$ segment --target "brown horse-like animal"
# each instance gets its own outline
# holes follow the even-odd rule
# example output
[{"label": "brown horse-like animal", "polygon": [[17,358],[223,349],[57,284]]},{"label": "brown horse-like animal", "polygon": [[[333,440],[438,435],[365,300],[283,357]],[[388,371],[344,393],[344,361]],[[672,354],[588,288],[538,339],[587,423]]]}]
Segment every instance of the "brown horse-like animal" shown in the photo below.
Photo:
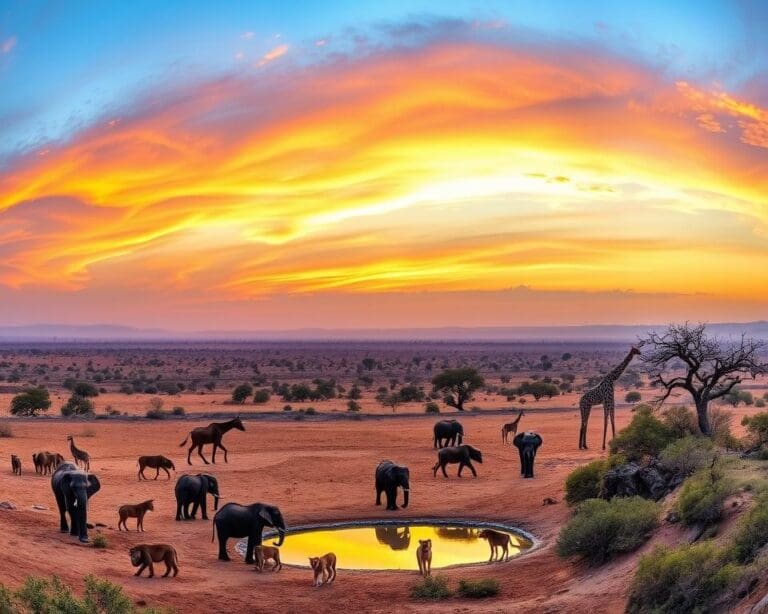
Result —
[{"label": "brown horse-like animal", "polygon": [[444,477],[448,477],[446,471],[446,464],[459,464],[458,473],[458,477],[460,477],[464,466],[468,466],[474,477],[477,477],[477,473],[471,461],[482,463],[482,453],[477,449],[469,445],[465,445],[443,448],[438,451],[438,461],[433,467],[433,477],[435,477],[439,467],[442,471]]},{"label": "brown horse-like animal", "polygon": [[11,462],[12,470],[15,475],[21,475],[22,468],[21,467],[21,461],[17,455],[13,454],[11,456]]},{"label": "brown horse-like animal", "polygon": [[57,468],[60,464],[64,462],[64,457],[60,454],[46,451],[42,451],[32,455],[34,465],[36,472],[42,474],[42,475],[51,474],[53,470]]},{"label": "brown horse-like animal", "polygon": [[494,560],[495,557],[497,561],[508,560],[509,556],[509,548],[511,540],[510,535],[489,529],[484,529],[479,533],[479,537],[487,540],[491,550],[491,555],[489,559],[489,562]]},{"label": "brown horse-like animal", "polygon": [[137,518],[137,531],[144,531],[143,522],[146,511],[154,511],[153,500],[148,500],[138,504],[129,504],[121,506],[118,511],[119,515],[118,529],[122,531],[121,524],[127,532],[128,530],[126,522],[127,518]]},{"label": "brown horse-like animal", "polygon": [[166,571],[163,577],[167,577],[173,570],[173,576],[176,577],[178,573],[178,556],[174,547],[167,544],[140,544],[130,549],[130,555],[131,561],[134,566],[139,568],[135,575],[139,576],[148,566],[150,578],[154,576],[154,567],[153,562],[164,562],[166,566]]},{"label": "brown horse-like animal", "polygon": [[242,431],[246,431],[239,416],[237,418],[224,422],[215,422],[211,423],[206,427],[199,427],[192,430],[179,447],[184,447],[191,436],[192,444],[189,449],[187,462],[191,466],[191,453],[196,447],[199,455],[206,465],[209,463],[202,453],[202,446],[208,444],[213,444],[212,461],[215,464],[215,457],[217,448],[221,448],[224,452],[224,459],[227,464],[227,450],[222,443],[222,438],[225,433],[234,428]]},{"label": "brown horse-like animal", "polygon": [[140,456],[137,461],[139,466],[138,479],[147,479],[144,473],[144,469],[147,467],[156,469],[156,475],[154,479],[158,480],[159,470],[162,469],[167,473],[167,479],[170,479],[170,473],[167,469],[171,469],[175,471],[175,466],[173,462],[165,456],[159,455],[154,456]]}]

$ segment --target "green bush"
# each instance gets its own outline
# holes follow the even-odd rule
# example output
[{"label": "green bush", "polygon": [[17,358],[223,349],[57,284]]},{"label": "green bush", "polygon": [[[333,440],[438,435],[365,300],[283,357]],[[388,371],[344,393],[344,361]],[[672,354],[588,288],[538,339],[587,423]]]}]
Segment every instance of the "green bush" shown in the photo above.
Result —
[{"label": "green bush", "polygon": [[759,412],[751,416],[745,416],[740,423],[745,427],[747,432],[754,441],[756,445],[762,445],[768,443],[768,412]]},{"label": "green bush", "polygon": [[177,416],[184,416],[186,412],[185,411],[184,407],[178,406],[172,408],[172,415]]},{"label": "green bush", "polygon": [[440,413],[440,409],[438,404],[433,401],[432,401],[425,403],[425,413],[430,414],[438,414]]},{"label": "green bush", "polygon": [[734,486],[731,480],[721,476],[717,471],[703,470],[688,478],[683,484],[677,504],[677,508],[683,523],[687,525],[710,524],[719,520],[722,515],[724,500],[734,491]]},{"label": "green bush", "polygon": [[315,408],[310,406],[305,410],[306,415],[315,415],[318,413],[316,409]]},{"label": "green bush", "polygon": [[741,564],[752,562],[762,547],[768,544],[768,494],[763,494],[756,499],[754,507],[740,520],[732,546],[732,555]]},{"label": "green bush", "polygon": [[693,411],[683,406],[677,406],[666,409],[662,414],[662,422],[673,432],[675,436],[681,438],[687,435],[698,435],[700,432],[698,426],[698,422],[697,417]]},{"label": "green bush", "polygon": [[253,400],[255,404],[264,404],[270,401],[271,395],[270,391],[267,389],[262,388],[262,389],[257,390],[254,394]]},{"label": "green bush", "polygon": [[357,401],[353,400],[349,400],[347,404],[347,408],[349,412],[359,412],[361,408],[361,406]]},{"label": "green bush", "polygon": [[458,593],[463,597],[470,598],[485,598],[495,596],[500,592],[500,585],[498,580],[491,578],[486,579],[474,580],[460,580],[458,589]]},{"label": "green bush", "polygon": [[642,397],[641,393],[637,391],[629,391],[625,396],[625,402],[630,403],[637,403],[641,401]]},{"label": "green bush", "polygon": [[422,600],[441,600],[450,598],[452,594],[448,586],[448,579],[444,576],[425,577],[420,583],[411,586],[410,593],[412,598]]},{"label": "green bush", "polygon": [[49,393],[47,389],[43,387],[36,388],[33,387],[24,389],[24,391],[14,396],[11,402],[10,411],[12,415],[29,416],[34,416],[39,411],[46,411],[50,408],[51,402]]},{"label": "green bush", "polygon": [[100,533],[95,535],[92,541],[92,547],[99,549],[104,549],[108,547],[108,541],[106,535]]},{"label": "green bush", "polygon": [[645,405],[635,407],[635,413],[630,424],[617,435],[610,443],[611,454],[621,453],[630,461],[639,461],[645,456],[656,456],[676,438],[674,432],[656,417],[652,415],[651,408]]},{"label": "green bush", "polygon": [[583,502],[577,507],[574,515],[561,531],[557,541],[557,551],[560,556],[567,557],[577,556],[586,559],[591,565],[598,565],[619,553],[631,551],[644,542],[658,523],[659,507],[655,502],[638,497],[615,498],[610,501],[599,499],[589,499]]},{"label": "green bush", "polygon": [[741,572],[736,565],[727,563],[724,553],[711,542],[702,542],[673,549],[659,547],[652,553],[641,558],[629,595],[626,611],[631,614],[675,614],[683,612],[696,612],[701,613],[713,611],[716,601],[727,598],[727,590],[737,583]]},{"label": "green bush", "polygon": [[74,393],[68,400],[66,404],[61,409],[61,414],[66,417],[76,415],[76,416],[91,415],[94,413],[94,403],[87,398]]},{"label": "green bush", "polygon": [[602,460],[596,460],[592,462],[577,468],[568,475],[565,484],[565,500],[570,505],[574,505],[588,499],[593,499],[598,497],[600,493],[603,477],[608,469],[606,461]]},{"label": "green bush", "polygon": [[662,451],[659,458],[662,466],[675,475],[684,478],[711,464],[715,454],[713,442],[708,438],[687,435],[681,439],[673,442]]},{"label": "green bush", "polygon": [[248,397],[253,393],[253,389],[251,385],[247,383],[239,385],[235,387],[232,393],[232,402],[236,404],[243,404]]},{"label": "green bush", "polygon": [[146,418],[155,420],[159,420],[164,419],[168,416],[168,412],[160,408],[151,408],[146,411]]}]

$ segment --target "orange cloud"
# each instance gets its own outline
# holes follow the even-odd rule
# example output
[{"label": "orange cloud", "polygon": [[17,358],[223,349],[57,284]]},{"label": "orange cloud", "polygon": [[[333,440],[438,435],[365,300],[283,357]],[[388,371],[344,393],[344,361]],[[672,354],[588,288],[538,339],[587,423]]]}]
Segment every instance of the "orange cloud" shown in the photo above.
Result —
[{"label": "orange cloud", "polygon": [[[19,289],[54,287],[61,292],[139,292],[168,301],[169,292],[202,309],[216,297],[231,303],[287,295],[492,291],[522,284],[548,290],[603,292],[618,288],[647,293],[705,293],[742,300],[768,299],[768,254],[764,248],[767,227],[768,160],[757,144],[766,141],[764,109],[730,94],[706,92],[687,83],[669,84],[644,67],[577,49],[561,54],[470,42],[442,44],[254,76],[230,77],[155,95],[120,113],[120,121],[108,127],[103,121],[61,145],[46,144],[47,155],[23,155],[0,174],[0,284]],[[264,56],[269,62],[288,52],[283,44]],[[736,122],[740,139],[733,136],[727,121]],[[733,275],[748,269],[751,277]]]},{"label": "orange cloud", "polygon": [[265,54],[259,62],[257,66],[263,66],[281,57],[287,53],[290,47],[286,44],[282,44],[274,48]]}]

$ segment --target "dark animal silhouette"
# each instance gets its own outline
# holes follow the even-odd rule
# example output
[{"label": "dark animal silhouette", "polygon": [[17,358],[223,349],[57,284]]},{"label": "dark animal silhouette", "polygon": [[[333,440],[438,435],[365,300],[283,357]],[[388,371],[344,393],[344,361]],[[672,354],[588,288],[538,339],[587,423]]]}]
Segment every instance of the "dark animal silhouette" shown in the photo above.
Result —
[{"label": "dark animal silhouette", "polygon": [[529,431],[527,432],[518,434],[513,440],[513,445],[518,448],[521,465],[521,474],[526,478],[534,478],[534,463],[536,454],[538,449],[542,443],[542,438],[534,432]]},{"label": "dark animal silhouette", "polygon": [[433,431],[434,436],[433,441],[433,448],[439,448],[449,446],[461,445],[463,441],[464,430],[462,425],[454,419],[438,421],[434,426]]},{"label": "dark animal silhouette", "polygon": [[[90,474],[78,469],[73,463],[61,463],[53,474],[51,480],[51,485],[60,514],[60,528],[61,532],[69,531],[71,535],[78,536],[80,541],[86,543],[88,542],[87,529],[87,515],[88,501],[101,487],[99,480],[94,474]],[[67,524],[66,514],[69,514],[71,527]]]},{"label": "dark animal silhouette", "polygon": [[[211,494],[214,499],[214,511],[218,509],[220,495],[217,480],[214,476],[207,474],[199,474],[195,475],[183,475],[179,477],[175,486],[175,493],[177,504],[176,520],[194,520],[199,507],[202,512],[202,519],[207,520],[206,502],[207,494]],[[190,504],[192,508],[190,513]]]},{"label": "dark animal silhouette", "polygon": [[[286,529],[283,517],[278,507],[260,503],[255,503],[248,505],[243,505],[236,503],[228,503],[219,510],[213,519],[213,528],[219,542],[219,560],[230,561],[225,547],[229,538],[247,538],[245,562],[249,564],[254,564],[253,553],[255,547],[262,544],[262,531],[265,526],[274,527],[278,532],[278,541],[273,544],[278,547],[282,545],[285,537]],[[212,543],[215,536],[212,534]]]},{"label": "dark animal silhouette", "polygon": [[376,538],[379,543],[388,545],[393,550],[408,550],[411,540],[410,527],[406,526],[400,527],[392,525],[375,526],[375,534]]},{"label": "dark animal silhouette", "polygon": [[90,469],[90,464],[89,455],[86,451],[78,449],[75,444],[73,436],[69,435],[67,439],[70,443],[70,449],[74,459],[77,466],[83,466],[81,467],[87,471],[91,470]]},{"label": "dark animal silhouette", "polygon": [[22,469],[21,465],[21,461],[17,455],[11,455],[11,460],[12,472],[16,475],[21,475]]},{"label": "dark animal silhouette", "polygon": [[139,467],[138,476],[139,480],[143,479],[147,479],[144,473],[144,469],[147,467],[156,469],[156,475],[154,479],[158,480],[159,470],[162,469],[166,472],[168,481],[171,476],[168,469],[176,470],[173,462],[165,456],[159,455],[153,456],[140,456],[137,461]]},{"label": "dark animal silhouette", "polygon": [[118,529],[122,530],[121,526],[128,530],[126,522],[127,518],[137,518],[137,531],[144,531],[143,522],[146,511],[154,511],[153,500],[148,500],[138,504],[130,504],[121,506],[118,511],[119,515]]},{"label": "dark animal silhouette", "polygon": [[511,539],[509,535],[489,529],[485,529],[480,532],[479,537],[487,540],[489,544],[491,552],[489,562],[494,560],[495,557],[497,561],[508,560],[509,556],[509,550]]},{"label": "dark animal silhouette", "polygon": [[215,457],[217,448],[221,448],[224,452],[224,459],[226,464],[228,461],[227,454],[227,450],[222,443],[222,438],[225,433],[234,428],[242,431],[246,431],[239,416],[233,419],[225,422],[214,422],[205,427],[199,427],[192,430],[179,447],[184,447],[191,436],[192,443],[189,449],[187,462],[191,466],[191,453],[196,447],[199,455],[205,464],[209,464],[207,460],[202,453],[202,446],[208,444],[213,444],[212,458],[212,462],[215,463]]},{"label": "dark animal silhouette", "polygon": [[398,509],[396,504],[397,488],[400,487],[403,489],[403,502],[402,507],[407,508],[409,501],[409,471],[407,467],[397,465],[391,461],[385,460],[378,464],[375,473],[376,503],[377,506],[381,504],[381,496],[382,492],[386,493],[387,505],[387,510],[394,510]]},{"label": "dark animal silhouette", "polygon": [[459,464],[458,473],[458,477],[461,477],[461,472],[465,466],[469,467],[474,477],[477,477],[477,473],[471,461],[473,460],[482,464],[482,452],[469,445],[462,445],[460,446],[442,448],[438,452],[438,461],[433,467],[433,476],[435,476],[439,467],[442,471],[444,477],[448,477],[446,471],[446,464]]}]

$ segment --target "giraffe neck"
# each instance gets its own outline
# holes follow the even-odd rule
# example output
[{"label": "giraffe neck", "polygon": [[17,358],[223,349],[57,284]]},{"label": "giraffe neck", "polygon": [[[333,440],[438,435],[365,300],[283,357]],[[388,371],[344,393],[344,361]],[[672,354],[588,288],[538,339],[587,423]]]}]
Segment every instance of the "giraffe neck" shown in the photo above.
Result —
[{"label": "giraffe neck", "polygon": [[631,351],[624,360],[607,375],[604,379],[604,381],[612,383],[616,381],[624,371],[631,361],[634,355]]}]

